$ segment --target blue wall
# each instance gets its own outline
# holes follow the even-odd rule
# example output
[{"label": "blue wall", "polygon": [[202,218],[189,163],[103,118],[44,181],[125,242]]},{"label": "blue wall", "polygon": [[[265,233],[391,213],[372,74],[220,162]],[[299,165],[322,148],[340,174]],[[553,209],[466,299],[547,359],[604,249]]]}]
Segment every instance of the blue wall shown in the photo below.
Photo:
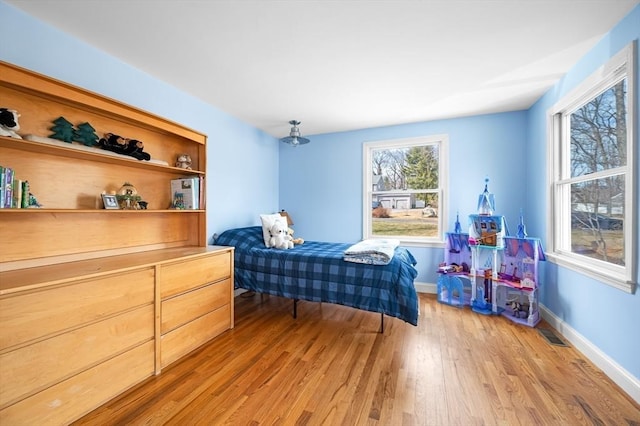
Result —
[{"label": "blue wall", "polygon": [[[295,220],[296,235],[308,240],[355,241],[362,237],[362,142],[447,133],[450,138],[450,187],[448,229],[452,229],[457,210],[463,220],[475,211],[477,196],[482,190],[485,176],[490,178],[490,189],[496,196],[497,212],[505,215],[513,232],[517,223],[519,212],[523,207],[529,235],[545,238],[550,215],[546,195],[546,110],[631,40],[640,38],[640,6],[636,8],[591,51],[551,90],[528,111],[523,111],[311,136],[312,144],[293,148],[221,111],[25,14],[0,1],[0,55],[0,59],[80,86],[184,124],[208,135],[207,231],[209,235],[232,227],[259,224],[258,215],[286,208]],[[640,295],[630,295],[546,261],[543,266],[542,303],[555,315],[583,336],[601,352],[636,378],[640,378],[640,332]],[[443,257],[442,249],[410,247],[419,262],[419,282],[435,283],[435,268]]]},{"label": "blue wall", "polygon": [[[459,212],[461,224],[466,228],[468,215],[476,212],[478,195],[483,191],[485,177],[490,177],[489,188],[496,198],[496,212],[505,216],[509,224],[515,231],[521,209],[525,208],[525,145],[526,113],[522,111],[377,128],[355,131],[310,136],[312,143],[296,147],[280,144],[280,206],[288,210],[294,220],[296,235],[308,240],[353,242],[362,238],[363,142],[442,134],[449,134],[449,153],[451,166],[448,171],[449,185],[449,196],[446,201],[450,215],[446,220],[448,230],[453,230],[456,212]],[[437,281],[437,266],[443,259],[443,248],[409,247],[418,260],[418,282],[433,283]]]},{"label": "blue wall", "polygon": [[180,123],[208,135],[207,180],[207,236],[232,227],[255,225],[260,213],[277,211],[279,198],[278,175],[279,156],[277,139],[223,112],[216,108],[110,56],[105,53],[42,22],[5,3],[0,1],[0,39],[6,40],[0,44],[0,59],[93,91]]},{"label": "blue wall", "polygon": [[[567,324],[635,377],[640,380],[640,293],[631,295],[563,267],[545,261],[543,285],[541,289],[541,303]],[[526,188],[529,195],[527,210],[532,210],[538,207],[540,212],[548,212],[548,203],[545,185],[547,152],[547,110],[572,90],[610,58],[632,41],[640,39],[640,6],[638,6],[617,25],[586,55],[567,73],[565,77],[541,98],[529,111],[526,151],[528,160],[527,181],[531,184]],[[541,214],[529,221],[528,231],[544,237],[547,227],[551,225],[550,214]],[[638,82],[636,77],[636,107],[640,106],[638,98]],[[640,189],[640,172],[636,177],[636,187]],[[636,212],[635,224],[639,224],[640,208]],[[640,156],[636,138],[636,157]],[[640,253],[637,254],[636,265],[640,264]],[[640,129],[637,113],[636,118],[636,129]],[[640,61],[635,68],[640,71]],[[640,239],[636,232],[636,244]],[[635,228],[640,234],[640,225]]]}]

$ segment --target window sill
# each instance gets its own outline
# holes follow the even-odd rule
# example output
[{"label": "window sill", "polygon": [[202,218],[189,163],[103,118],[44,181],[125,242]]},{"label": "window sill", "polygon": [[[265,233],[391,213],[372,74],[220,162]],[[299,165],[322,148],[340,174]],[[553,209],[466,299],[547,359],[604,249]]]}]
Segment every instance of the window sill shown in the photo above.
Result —
[{"label": "window sill", "polygon": [[634,282],[628,281],[622,277],[616,276],[609,271],[594,268],[592,263],[578,261],[564,256],[552,253],[545,253],[548,261],[556,264],[594,279],[600,281],[605,284],[630,294],[634,294],[637,286]]},{"label": "window sill", "polygon": [[404,240],[400,239],[400,246],[407,247],[414,247],[431,248],[444,249],[446,243],[442,242],[436,242],[438,241],[429,242],[410,240]]}]

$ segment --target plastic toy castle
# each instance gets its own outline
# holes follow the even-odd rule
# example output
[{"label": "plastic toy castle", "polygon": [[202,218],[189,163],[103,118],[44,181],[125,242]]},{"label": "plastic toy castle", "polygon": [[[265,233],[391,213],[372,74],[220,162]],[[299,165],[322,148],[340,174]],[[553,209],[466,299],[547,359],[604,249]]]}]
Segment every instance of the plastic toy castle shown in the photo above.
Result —
[{"label": "plastic toy castle", "polygon": [[484,191],[478,196],[477,213],[469,215],[468,233],[463,233],[457,214],[454,232],[445,234],[445,260],[438,269],[440,275],[437,286],[438,301],[455,306],[462,307],[469,305],[475,312],[487,315],[501,314],[515,322],[534,327],[540,320],[538,309],[538,262],[546,259],[539,239],[527,237],[523,216],[521,211],[516,236],[510,236],[504,216],[495,215],[495,199],[488,189],[489,180],[485,179]]}]

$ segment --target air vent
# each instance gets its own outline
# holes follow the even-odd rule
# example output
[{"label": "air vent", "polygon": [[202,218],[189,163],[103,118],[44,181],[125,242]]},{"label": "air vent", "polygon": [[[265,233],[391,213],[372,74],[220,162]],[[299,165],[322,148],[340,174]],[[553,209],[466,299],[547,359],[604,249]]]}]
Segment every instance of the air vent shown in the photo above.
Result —
[{"label": "air vent", "polygon": [[544,328],[537,328],[538,332],[546,339],[548,343],[558,346],[567,347],[567,344],[556,335],[553,330]]}]

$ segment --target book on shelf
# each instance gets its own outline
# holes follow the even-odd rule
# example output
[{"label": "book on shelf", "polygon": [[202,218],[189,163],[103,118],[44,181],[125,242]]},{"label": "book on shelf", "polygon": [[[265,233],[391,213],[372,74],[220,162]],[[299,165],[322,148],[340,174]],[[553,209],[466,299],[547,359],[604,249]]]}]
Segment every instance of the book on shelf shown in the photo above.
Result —
[{"label": "book on shelf", "polygon": [[5,176],[5,168],[4,166],[0,166],[0,208],[4,208],[4,204],[5,186],[4,182]]},{"label": "book on shelf", "polygon": [[29,208],[29,195],[30,191],[29,182],[17,178],[14,169],[8,167],[0,166],[0,208],[6,209],[15,208]]},{"label": "book on shelf", "polygon": [[199,198],[199,209],[204,210],[205,208],[205,180],[204,176],[200,176],[199,179],[199,187],[200,191]]},{"label": "book on shelf", "polygon": [[200,177],[194,177],[192,178],[185,178],[173,179],[171,182],[172,203],[174,208],[183,209],[200,209]]},{"label": "book on shelf", "polygon": [[19,207],[24,208],[28,208],[29,206],[29,202],[30,186],[28,181],[22,181],[22,198],[21,203]]},{"label": "book on shelf", "polygon": [[12,185],[12,197],[11,208],[22,208],[23,188],[23,181],[14,177]]},{"label": "book on shelf", "polygon": [[0,200],[0,208],[11,208],[13,201],[13,190],[14,170],[8,167],[4,167],[2,175],[2,188],[3,190],[2,197]]}]

